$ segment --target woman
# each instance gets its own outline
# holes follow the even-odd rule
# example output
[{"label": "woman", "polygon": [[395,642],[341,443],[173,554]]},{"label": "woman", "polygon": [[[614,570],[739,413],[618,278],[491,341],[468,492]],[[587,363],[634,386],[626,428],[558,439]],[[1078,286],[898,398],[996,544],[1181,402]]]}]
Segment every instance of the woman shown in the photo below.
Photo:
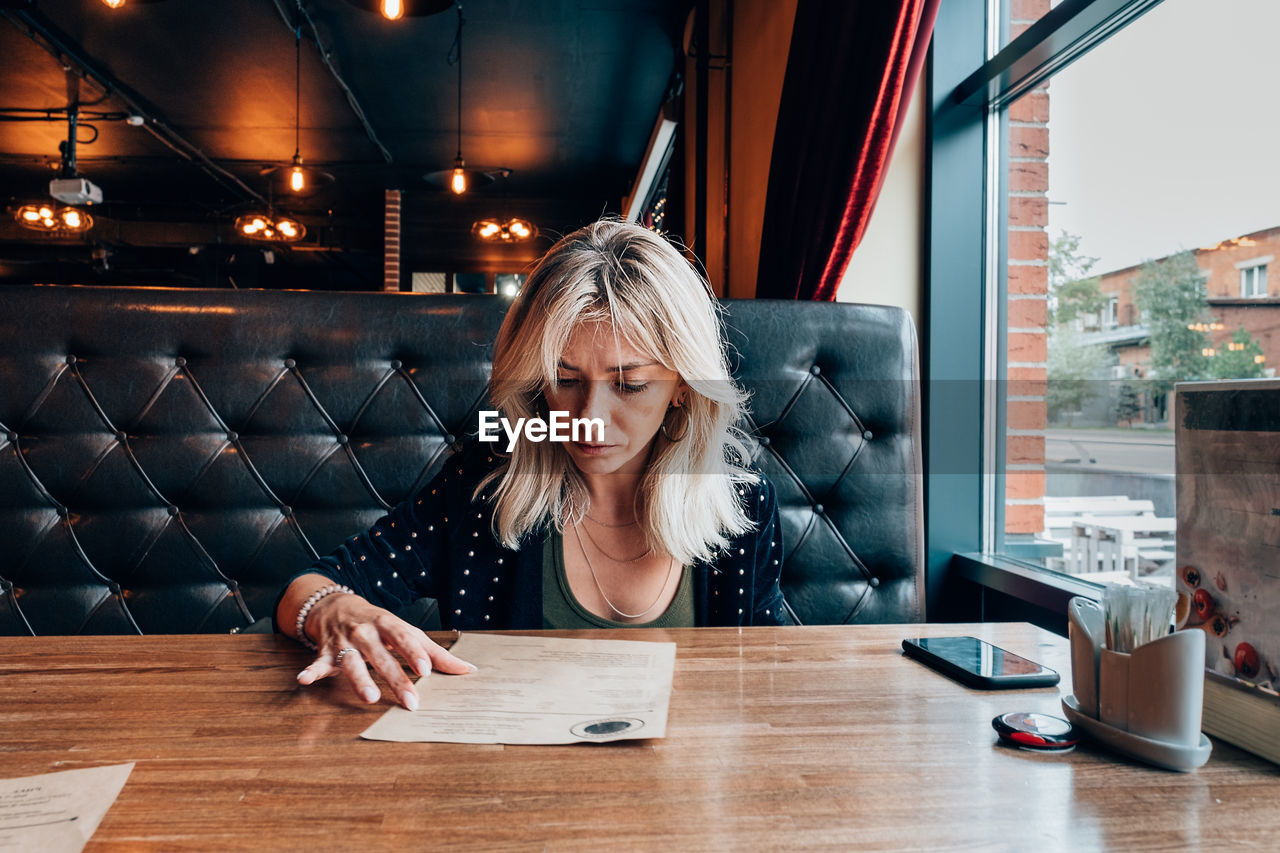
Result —
[{"label": "woman", "polygon": [[407,709],[417,708],[417,693],[394,654],[424,677],[433,669],[459,675],[472,669],[392,612],[424,596],[438,600],[444,628],[552,628],[774,624],[789,621],[778,581],[782,550],[773,487],[751,465],[733,426],[742,414],[744,395],[729,374],[716,302],[704,281],[666,240],[637,225],[602,220],[565,237],[545,255],[514,302],[497,334],[489,397],[509,425],[558,413],[596,425],[563,441],[517,439],[469,443],[432,481],[368,530],[290,581],[276,607],[277,625],[320,653],[298,678],[303,685],[341,672],[368,703],[381,697],[366,662],[386,681]]}]

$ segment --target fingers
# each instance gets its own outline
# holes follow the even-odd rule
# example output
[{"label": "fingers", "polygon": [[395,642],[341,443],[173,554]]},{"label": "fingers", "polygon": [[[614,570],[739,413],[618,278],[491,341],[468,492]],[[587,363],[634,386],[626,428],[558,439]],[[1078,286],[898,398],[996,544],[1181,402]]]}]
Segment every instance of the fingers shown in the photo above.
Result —
[{"label": "fingers", "polygon": [[314,661],[300,672],[297,677],[298,682],[303,685],[309,685],[321,679],[335,675],[339,672],[334,663],[334,654],[326,648]]},{"label": "fingers", "polygon": [[400,703],[409,710],[416,710],[419,704],[418,692],[393,652],[403,657],[419,676],[428,676],[433,668],[449,674],[463,674],[475,671],[474,666],[458,658],[428,638],[425,633],[383,610],[368,621],[350,620],[324,636],[321,654],[296,676],[299,684],[306,685],[341,673],[365,702],[372,704],[380,699],[381,693],[370,672],[370,667],[384,680]]},{"label": "fingers", "polygon": [[434,669],[449,674],[464,674],[475,671],[476,667],[458,658],[434,642],[422,631],[396,618],[396,624],[387,627],[383,635],[389,638],[388,645],[410,663],[417,674],[425,677]]},{"label": "fingers", "polygon": [[[375,703],[381,698],[381,692],[371,676],[367,663],[374,663],[381,675],[386,666],[376,659],[376,653],[366,653],[356,648],[344,655],[341,671],[361,699],[367,703]],[[401,700],[412,710],[416,703],[416,691],[407,703],[402,695]],[[392,684],[393,691],[397,685]],[[403,685],[399,692],[403,693]]]},{"label": "fingers", "polygon": [[[416,710],[418,706],[418,696],[414,686],[400,665],[399,661],[381,644],[375,643],[357,652],[349,653],[348,657],[362,656],[383,679],[402,705],[411,710]],[[370,677],[363,661],[354,662],[354,671],[347,668],[347,659],[344,657],[344,672],[348,675],[360,696],[367,702],[376,702],[380,696],[380,692]]]},{"label": "fingers", "polygon": [[428,639],[425,640],[430,646],[428,653],[434,668],[442,672],[453,674],[464,674],[476,671],[476,666],[457,657],[447,650]]}]

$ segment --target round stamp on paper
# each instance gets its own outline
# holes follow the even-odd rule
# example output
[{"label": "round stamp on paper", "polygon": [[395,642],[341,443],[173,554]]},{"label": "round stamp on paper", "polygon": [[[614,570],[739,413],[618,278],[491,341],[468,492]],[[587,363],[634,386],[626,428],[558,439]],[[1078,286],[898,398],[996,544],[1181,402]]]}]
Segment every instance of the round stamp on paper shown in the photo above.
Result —
[{"label": "round stamp on paper", "polygon": [[571,728],[571,734],[584,739],[596,740],[614,737],[626,733],[636,731],[644,726],[644,722],[638,719],[630,718],[607,718],[578,723]]}]

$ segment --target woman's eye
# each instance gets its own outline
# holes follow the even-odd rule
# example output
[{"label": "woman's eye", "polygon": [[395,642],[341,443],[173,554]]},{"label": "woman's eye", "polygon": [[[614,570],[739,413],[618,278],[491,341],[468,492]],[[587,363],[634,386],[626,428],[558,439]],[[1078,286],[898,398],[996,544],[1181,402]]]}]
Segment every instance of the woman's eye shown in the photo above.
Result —
[{"label": "woman's eye", "polygon": [[647,384],[638,384],[620,383],[617,385],[619,392],[626,394],[637,394],[644,391],[648,387]]},{"label": "woman's eye", "polygon": [[574,378],[557,377],[556,382],[556,386],[562,388],[572,387],[578,383],[578,380]]}]

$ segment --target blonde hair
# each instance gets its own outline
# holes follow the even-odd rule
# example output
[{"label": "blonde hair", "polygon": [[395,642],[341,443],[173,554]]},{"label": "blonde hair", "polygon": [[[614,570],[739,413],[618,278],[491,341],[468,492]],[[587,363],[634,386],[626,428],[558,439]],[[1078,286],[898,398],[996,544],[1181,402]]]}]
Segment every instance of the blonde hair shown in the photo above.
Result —
[{"label": "blonde hair", "polygon": [[[558,364],[576,324],[605,321],[619,337],[678,374],[689,387],[684,406],[689,425],[677,442],[658,436],[640,485],[638,517],[651,545],[687,565],[709,561],[728,546],[728,539],[754,526],[741,507],[738,485],[758,480],[746,467],[750,458],[736,425],[744,410],[745,394],[730,375],[718,305],[706,282],[668,240],[638,225],[603,219],[562,238],[539,262],[509,310],[498,333],[489,388],[491,403],[508,419],[548,416],[544,391],[556,381]],[[514,549],[525,534],[549,524],[559,531],[588,512],[590,500],[585,482],[561,443],[518,442],[505,462],[475,490],[478,497],[494,483],[492,530],[503,546]]]}]

